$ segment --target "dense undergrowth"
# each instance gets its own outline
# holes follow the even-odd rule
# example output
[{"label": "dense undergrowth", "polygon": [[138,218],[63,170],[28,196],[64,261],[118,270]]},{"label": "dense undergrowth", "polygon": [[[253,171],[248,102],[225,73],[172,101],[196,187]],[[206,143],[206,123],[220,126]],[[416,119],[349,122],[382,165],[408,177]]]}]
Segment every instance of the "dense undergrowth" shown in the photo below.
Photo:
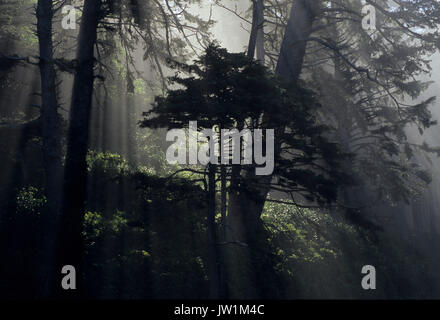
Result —
[{"label": "dense undergrowth", "polygon": [[[132,168],[119,154],[92,152],[88,156],[89,170],[89,196],[84,223],[85,258],[87,293],[89,297],[102,298],[205,298],[208,294],[206,207],[203,188],[184,177],[169,179],[145,167]],[[434,283],[435,273],[426,259],[412,249],[410,245],[383,233],[348,223],[339,213],[318,209],[305,209],[278,203],[267,202],[262,219],[264,228],[256,252],[252,252],[253,263],[264,267],[257,279],[257,286],[265,290],[267,298],[417,298],[428,298],[437,295],[425,284]],[[2,282],[0,292],[8,292],[9,296],[32,296],[37,290],[36,270],[40,253],[36,247],[39,238],[39,218],[46,202],[41,189],[37,186],[16,187],[15,197],[7,203],[3,199],[2,208],[13,210],[12,214],[4,215],[1,224],[4,250],[11,259],[2,263],[1,271],[5,279],[17,279],[13,288]],[[361,270],[363,265],[375,265],[377,272],[377,290],[363,290],[361,286]]]}]

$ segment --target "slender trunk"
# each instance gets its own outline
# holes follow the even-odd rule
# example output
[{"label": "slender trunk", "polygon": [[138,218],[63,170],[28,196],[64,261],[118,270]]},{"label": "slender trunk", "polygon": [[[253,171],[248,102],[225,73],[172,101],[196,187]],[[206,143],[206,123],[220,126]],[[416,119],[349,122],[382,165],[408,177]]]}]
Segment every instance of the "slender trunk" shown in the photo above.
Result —
[{"label": "slender trunk", "polygon": [[[297,0],[292,6],[288,22],[282,43],[278,60],[275,72],[279,77],[293,84],[295,84],[299,78],[301,72],[306,50],[307,40],[312,31],[313,22],[317,14],[318,2],[317,0],[308,1],[304,0]],[[254,193],[251,198],[245,194],[241,194],[237,199],[233,195],[230,210],[230,214],[235,215],[240,215],[240,212],[234,212],[242,209],[240,208],[246,208],[246,212],[258,219],[261,215],[264,205],[264,201],[269,191],[267,187],[259,187]],[[248,56],[253,57],[257,40],[258,10],[255,9],[254,19],[249,43]],[[253,184],[267,185],[271,178],[270,176],[252,177],[252,173],[244,177],[245,181],[255,180]],[[253,4],[257,4],[256,0]]]},{"label": "slender trunk", "polygon": [[[275,71],[276,75],[295,86],[300,76],[306,51],[307,41],[312,31],[313,22],[318,12],[318,0],[297,0],[292,6],[288,22],[282,43],[277,65]],[[232,209],[247,208],[248,214],[253,215],[249,219],[257,219],[261,216],[265,200],[269,191],[268,187],[259,187],[254,193],[251,198],[244,194],[239,198],[240,205],[235,205]],[[243,178],[248,181],[252,179],[255,180],[253,184],[262,186],[266,186],[271,179],[271,176],[264,176],[254,177],[250,174]],[[276,130],[284,130],[284,128],[279,128]],[[275,147],[275,151],[280,148]]]},{"label": "slender trunk", "polygon": [[87,180],[87,168],[86,157],[88,149],[89,132],[94,76],[94,47],[97,36],[97,28],[99,20],[101,0],[85,0],[79,35],[77,58],[78,62],[78,67],[75,75],[72,96],[72,101],[70,115],[70,124],[68,136],[68,145],[66,157],[63,214],[61,218],[57,255],[57,270],[61,271],[63,265],[73,265],[76,269],[77,290],[63,290],[57,283],[58,293],[63,297],[81,297],[83,293],[82,271],[83,267],[82,254],[83,250],[82,227],[85,207]]},{"label": "slender trunk", "polygon": [[[221,165],[220,180],[221,178],[221,219],[222,223],[221,232],[221,242],[226,243],[227,239],[227,230],[228,226],[227,215],[227,173],[225,165]],[[222,245],[219,251],[220,257],[220,297],[224,299],[227,297],[227,284],[226,261],[226,249],[225,245]]]},{"label": "slender trunk", "polygon": [[221,206],[220,211],[222,219],[222,229],[221,227],[222,233],[222,238],[223,242],[226,238],[227,230],[227,223],[228,225],[226,214],[226,208],[227,204],[226,203],[227,199],[226,188],[226,181],[227,179],[226,168],[223,164],[220,168],[220,176],[221,196],[220,194],[221,202]]},{"label": "slender trunk", "polygon": [[253,5],[252,6],[252,23],[248,46],[248,57],[253,58],[254,58],[257,39],[258,28],[257,17],[258,17],[257,0],[252,0]]},{"label": "slender trunk", "polygon": [[[253,11],[251,33],[249,39],[247,55],[249,58],[253,59],[255,55],[255,51],[257,46],[261,48],[261,44],[257,44],[258,40],[261,40],[261,35],[259,38],[258,35],[262,30],[262,23],[259,29],[259,23],[262,22],[263,16],[263,0],[252,0],[253,6]],[[239,184],[240,180],[241,170],[240,165],[232,165],[230,183],[229,197],[228,204],[228,215],[233,214],[231,215],[239,216],[241,212],[240,203]],[[243,129],[244,123],[238,123],[237,128],[239,131]],[[233,240],[234,236],[227,235],[226,240]],[[261,6],[257,7],[260,2]],[[241,157],[241,150],[240,152],[240,159]],[[238,229],[238,226],[235,228]],[[263,46],[264,49],[264,43]]]},{"label": "slender trunk", "polygon": [[[248,245],[248,249],[236,245],[228,251],[228,272],[231,282],[236,284],[232,294],[239,297],[254,297],[259,294],[256,281],[259,276],[253,263],[252,252],[255,252],[258,240],[258,234],[262,229],[260,218],[264,208],[265,200],[269,191],[268,185],[273,177],[269,176],[256,176],[248,171],[240,175],[240,169],[236,169],[231,178],[231,190],[229,195],[228,220],[232,230],[228,235],[229,241],[236,241],[243,242]],[[313,22],[317,13],[318,0],[298,0],[293,3],[283,40],[275,72],[279,77],[293,85],[297,82],[301,73],[308,38],[312,31]],[[256,47],[259,42],[260,55],[264,55],[264,39],[258,37],[258,30],[259,22],[264,20],[262,16],[263,1],[254,0],[253,22],[248,51],[248,57],[254,57]],[[281,147],[276,145],[275,152]],[[285,128],[276,128],[277,132]],[[259,58],[264,62],[264,56]],[[271,117],[269,113],[264,117]],[[261,22],[261,35],[263,25]],[[259,9],[259,3],[261,3],[261,9]],[[270,119],[266,119],[270,124]],[[237,261],[240,267],[237,266]]]},{"label": "slender trunk", "polygon": [[265,56],[264,39],[264,0],[257,0],[257,25],[258,25],[257,29],[256,50],[256,57],[259,62],[264,65]]},{"label": "slender trunk", "polygon": [[221,173],[220,171],[221,179],[221,208],[222,228],[222,240],[225,240],[227,232],[227,218],[226,214],[227,210],[227,189],[226,191],[227,185],[227,176],[226,167],[223,165],[221,165]]},{"label": "slender trunk", "polygon": [[264,64],[265,51],[264,48],[264,13],[263,15],[264,5],[263,0],[252,0],[253,5],[252,22],[251,33],[249,38],[248,49],[248,56],[253,59],[256,51],[257,58],[260,62]]},{"label": "slender trunk", "polygon": [[42,255],[40,278],[41,297],[47,297],[49,293],[49,288],[50,278],[53,274],[54,270],[49,269],[53,266],[55,233],[54,232],[56,220],[60,213],[61,208],[62,194],[61,190],[62,166],[61,132],[60,119],[57,109],[58,107],[56,89],[56,74],[53,61],[52,24],[53,13],[52,0],[39,0],[37,6],[37,33],[39,42],[41,89],[42,104],[41,111],[42,138],[45,175],[45,193],[47,200],[47,208],[42,216],[42,245],[41,249]]},{"label": "slender trunk", "polygon": [[216,170],[215,165],[209,164],[208,173],[208,215],[207,219],[208,241],[209,247],[208,258],[209,280],[209,295],[211,299],[219,299],[219,272],[218,268],[217,245],[217,241],[215,221],[216,203],[216,181],[215,183]]},{"label": "slender trunk", "polygon": [[[248,224],[248,214],[254,211],[249,205],[253,205],[252,201],[245,204],[246,197],[242,191],[240,191],[242,178],[241,175],[242,171],[240,165],[232,165],[230,183],[228,205],[228,231],[225,235],[225,248],[223,248],[225,263],[225,273],[230,284],[229,293],[231,298],[257,298],[255,283],[255,278],[254,269],[252,265],[252,259],[248,247],[242,246],[251,243],[247,233],[249,229],[251,232],[257,229]],[[248,57],[253,59],[257,50],[257,60],[264,65],[264,38],[263,25],[264,21],[263,10],[263,0],[252,0],[253,6],[252,25],[247,54]],[[239,131],[243,129],[245,123],[240,123],[236,125]]]}]

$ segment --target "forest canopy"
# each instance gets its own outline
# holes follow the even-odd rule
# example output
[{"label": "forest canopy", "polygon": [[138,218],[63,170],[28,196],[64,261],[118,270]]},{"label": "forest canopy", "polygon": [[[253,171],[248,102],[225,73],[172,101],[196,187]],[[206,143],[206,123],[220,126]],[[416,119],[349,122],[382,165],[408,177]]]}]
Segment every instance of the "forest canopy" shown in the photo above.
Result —
[{"label": "forest canopy", "polygon": [[438,214],[440,174],[436,92],[439,84],[440,4],[437,0],[214,0],[83,0],[79,1],[25,0],[0,0],[0,241],[3,262],[0,266],[0,297],[4,299],[319,299],[347,298],[364,299],[440,298],[439,262],[440,218]]}]

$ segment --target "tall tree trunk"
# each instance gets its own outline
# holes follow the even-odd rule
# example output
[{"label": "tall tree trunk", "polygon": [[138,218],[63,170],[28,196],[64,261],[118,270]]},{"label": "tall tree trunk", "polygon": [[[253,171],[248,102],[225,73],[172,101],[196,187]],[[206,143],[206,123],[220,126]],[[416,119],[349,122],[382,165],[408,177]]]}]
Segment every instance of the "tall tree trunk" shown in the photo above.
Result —
[{"label": "tall tree trunk", "polygon": [[[307,41],[312,31],[313,22],[318,13],[318,0],[298,0],[293,3],[283,40],[275,72],[277,76],[295,85],[298,80],[301,73],[303,62],[305,56]],[[269,189],[265,187],[260,187],[254,191],[251,198],[245,194],[241,195],[238,200],[239,204],[235,205],[229,209],[233,211],[241,208],[245,208],[249,219],[254,220],[260,218]],[[264,186],[271,180],[271,176],[253,176],[252,178],[250,174],[243,178],[248,181],[255,180],[252,184]],[[234,211],[229,214],[235,215]],[[278,128],[278,130],[283,130],[283,128]],[[280,149],[275,146],[275,150]]]},{"label": "tall tree trunk", "polygon": [[77,58],[78,66],[74,79],[71,107],[65,170],[65,182],[63,210],[60,225],[59,244],[57,252],[57,271],[61,273],[61,268],[65,265],[73,265],[76,269],[76,290],[62,290],[60,283],[56,284],[57,292],[63,297],[82,297],[84,286],[82,273],[83,267],[82,255],[83,251],[82,226],[85,209],[87,182],[87,168],[86,157],[88,149],[89,131],[94,79],[94,47],[97,36],[97,29],[101,13],[101,0],[85,0],[79,34]]},{"label": "tall tree trunk", "polygon": [[42,216],[42,244],[41,251],[43,256],[40,264],[43,269],[40,273],[40,281],[41,297],[47,297],[49,293],[49,288],[50,278],[53,274],[54,270],[49,270],[53,264],[54,254],[55,226],[56,220],[60,213],[61,208],[62,194],[61,182],[62,174],[62,162],[61,131],[60,118],[57,109],[58,107],[56,89],[56,74],[53,59],[52,25],[53,11],[52,0],[39,0],[37,6],[37,34],[39,42],[39,46],[40,60],[39,64],[41,81],[41,95],[42,99],[41,114],[42,135],[45,178],[45,193],[47,200],[47,208]]},{"label": "tall tree trunk", "polygon": [[217,249],[217,245],[216,226],[215,222],[216,204],[216,168],[214,164],[209,164],[208,171],[208,214],[207,219],[208,241],[209,250],[208,255],[209,288],[209,295],[211,299],[218,299],[220,286],[219,285],[219,271]]},{"label": "tall tree trunk", "polygon": [[265,51],[264,48],[264,5],[263,0],[252,0],[253,5],[252,12],[253,12],[252,17],[252,22],[251,33],[249,38],[248,49],[248,56],[253,59],[256,51],[256,59],[260,61],[260,62],[264,64]]},{"label": "tall tree trunk", "polygon": [[[250,203],[244,204],[245,197],[242,191],[240,192],[241,170],[240,165],[232,165],[229,193],[228,206],[228,217],[225,236],[225,247],[223,249],[225,260],[225,274],[227,274],[227,281],[231,284],[228,287],[232,298],[254,298],[258,297],[255,282],[256,277],[252,263],[252,259],[249,249],[252,245],[247,247],[252,241],[247,233],[248,230],[256,231],[256,227],[252,227],[249,223],[256,224],[249,219],[249,213],[254,211],[247,205],[252,205],[255,203]],[[253,6],[252,25],[247,54],[248,57],[253,59],[256,52],[257,60],[264,65],[264,20],[263,11],[264,7],[263,0],[252,0]],[[243,129],[244,122],[237,125],[239,131]],[[257,234],[252,233],[252,238]]]},{"label": "tall tree trunk", "polygon": [[298,79],[301,73],[308,39],[312,31],[313,22],[318,13],[319,7],[319,0],[296,0],[292,6],[287,26],[283,39],[277,64],[275,71],[276,75],[294,84]]},{"label": "tall tree trunk", "polygon": [[[245,185],[252,186],[252,190],[239,192],[237,186],[240,179],[235,176],[233,171],[231,182],[231,191],[229,195],[228,222],[232,230],[228,235],[229,241],[245,242],[249,248],[237,247],[231,251],[237,252],[228,254],[228,260],[234,259],[237,263],[236,257],[240,257],[240,264],[243,270],[237,270],[237,266],[228,261],[228,273],[231,278],[231,282],[242,283],[236,288],[238,296],[254,297],[258,290],[255,283],[257,277],[253,263],[252,254],[254,245],[258,242],[258,235],[262,229],[260,217],[263,211],[265,200],[269,191],[268,185],[273,177],[269,176],[257,176],[247,171],[240,176]],[[318,0],[296,0],[292,5],[275,72],[278,76],[293,85],[297,82],[301,73],[308,38],[312,31],[313,22],[318,12]],[[248,51],[248,57],[254,57],[257,43],[261,42],[262,34],[258,40],[258,28],[260,21],[264,21],[262,14],[263,2],[259,0],[254,0],[253,21]],[[259,43],[260,55],[264,54],[264,44]],[[275,140],[275,151],[279,148]],[[284,128],[276,128],[276,130],[284,130]],[[268,113],[265,117],[271,117]]]},{"label": "tall tree trunk", "polygon": [[[264,64],[264,33],[263,24],[264,20],[263,11],[264,7],[263,4],[263,0],[252,0],[253,8],[251,33],[249,39],[247,54],[249,58],[253,59],[257,50],[257,60]],[[231,173],[228,212],[239,215],[241,211],[240,204],[239,184],[241,171],[240,165],[232,165]],[[238,130],[243,130],[244,123],[237,124]],[[241,156],[241,150],[240,152],[240,158]]]},{"label": "tall tree trunk", "polygon": [[221,165],[220,168],[221,192],[221,236],[219,237],[223,245],[219,247],[219,254],[220,276],[220,286],[219,290],[220,294],[220,298],[227,298],[227,294],[228,288],[227,284],[226,259],[226,246],[225,246],[227,239],[227,228],[228,224],[227,219],[227,171],[225,165]]}]

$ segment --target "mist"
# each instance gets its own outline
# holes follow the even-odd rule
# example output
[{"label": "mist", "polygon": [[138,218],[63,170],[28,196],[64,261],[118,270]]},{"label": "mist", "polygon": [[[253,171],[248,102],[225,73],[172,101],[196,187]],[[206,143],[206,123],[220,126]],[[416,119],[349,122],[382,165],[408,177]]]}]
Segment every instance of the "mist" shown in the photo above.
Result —
[{"label": "mist", "polygon": [[[399,7],[388,1],[267,0],[117,1],[87,0],[73,3],[69,13],[63,12],[65,4],[48,0],[10,1],[1,3],[0,30],[0,221],[0,299],[187,299],[278,300],[313,299],[438,299],[440,295],[440,214],[437,209],[440,205],[440,100],[429,100],[440,92],[440,4],[433,0],[424,5],[412,0],[401,1]],[[233,144],[208,152],[210,146],[224,142],[219,134],[223,129],[238,132],[239,152],[233,155]],[[190,159],[209,159],[206,163],[176,162],[169,157],[172,146]],[[269,173],[260,176],[258,159],[271,159]],[[245,134],[261,133],[263,144],[245,143]],[[200,137],[211,131],[210,139],[187,145],[186,135]],[[171,129],[186,136],[181,144],[166,138]],[[248,153],[254,156],[242,161],[231,161]],[[76,15],[75,26],[69,27],[73,20],[66,20],[69,14]],[[189,124],[197,120],[196,132]]]}]

